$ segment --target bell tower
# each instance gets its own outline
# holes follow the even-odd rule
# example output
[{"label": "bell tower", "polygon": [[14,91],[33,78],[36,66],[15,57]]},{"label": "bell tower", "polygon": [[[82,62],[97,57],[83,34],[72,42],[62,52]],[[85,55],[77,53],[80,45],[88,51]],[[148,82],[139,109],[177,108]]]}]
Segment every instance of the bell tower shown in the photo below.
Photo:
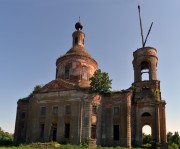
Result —
[{"label": "bell tower", "polygon": [[132,84],[134,97],[133,95],[132,121],[132,138],[133,142],[139,145],[142,145],[142,128],[146,125],[150,126],[151,130],[151,140],[155,142],[153,143],[160,144],[163,146],[166,146],[167,141],[166,136],[166,124],[165,107],[166,103],[161,97],[160,85],[160,81],[158,80],[157,79],[157,64],[158,60],[157,53],[156,49],[151,47],[142,47],[144,48],[137,49],[133,54],[134,58],[132,64],[133,62],[134,72],[134,83]]},{"label": "bell tower", "polygon": [[138,6],[139,12],[140,25],[142,40],[142,48],[140,48],[133,52],[133,62],[132,60],[134,71],[134,82],[132,85],[133,92],[132,107],[132,140],[133,144],[139,145],[143,145],[142,139],[143,127],[147,125],[151,128],[151,141],[155,144],[159,144],[161,145],[163,149],[167,148],[166,127],[166,122],[165,107],[166,103],[161,97],[160,82],[157,78],[157,64],[158,62],[157,51],[155,48],[151,47],[145,47],[145,45],[153,23],[151,25],[145,41],[144,42],[143,34],[141,18],[140,13],[140,6]]}]

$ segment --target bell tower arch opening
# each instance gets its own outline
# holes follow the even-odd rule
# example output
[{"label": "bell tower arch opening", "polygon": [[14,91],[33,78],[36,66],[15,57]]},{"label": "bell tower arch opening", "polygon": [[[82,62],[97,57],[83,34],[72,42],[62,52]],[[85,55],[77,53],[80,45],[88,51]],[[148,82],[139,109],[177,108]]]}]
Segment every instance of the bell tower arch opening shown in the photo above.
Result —
[{"label": "bell tower arch opening", "polygon": [[148,135],[152,135],[151,126],[149,125],[144,125],[142,128],[142,133]]},{"label": "bell tower arch opening", "polygon": [[147,61],[143,61],[141,64],[141,81],[146,81],[150,79],[149,72],[150,74],[150,68],[149,70],[150,66],[149,63]]},{"label": "bell tower arch opening", "polygon": [[150,144],[152,140],[152,130],[150,129],[152,129],[150,125],[146,124],[142,127],[142,144]]},{"label": "bell tower arch opening", "polygon": [[152,127],[153,123],[152,120],[152,116],[149,112],[146,112],[142,113],[141,117],[142,125],[142,129],[141,127],[142,131],[142,135],[141,133],[142,139],[142,144],[150,144],[152,140]]}]

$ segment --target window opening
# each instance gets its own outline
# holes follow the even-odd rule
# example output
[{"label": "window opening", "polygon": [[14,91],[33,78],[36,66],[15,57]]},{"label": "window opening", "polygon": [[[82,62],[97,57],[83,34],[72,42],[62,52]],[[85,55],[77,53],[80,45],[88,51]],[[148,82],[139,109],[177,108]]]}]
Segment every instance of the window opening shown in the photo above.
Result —
[{"label": "window opening", "polygon": [[93,105],[92,108],[92,114],[97,114],[97,106]]},{"label": "window opening", "polygon": [[45,125],[44,124],[40,124],[40,138],[44,138],[44,127]]},{"label": "window opening", "polygon": [[40,114],[42,115],[46,115],[46,107],[41,107]]},{"label": "window opening", "polygon": [[56,79],[58,74],[58,69],[56,67]]},{"label": "window opening", "polygon": [[113,138],[115,141],[119,140],[119,125],[114,125],[113,129],[114,127],[113,131],[114,131],[113,135],[114,134]]},{"label": "window opening", "polygon": [[71,124],[67,123],[65,125],[65,138],[69,138],[70,136],[70,125]]},{"label": "window opening", "polygon": [[150,79],[149,76],[149,63],[145,61],[141,63],[141,77],[142,81],[146,81]]},{"label": "window opening", "polygon": [[58,106],[54,106],[53,109],[53,115],[58,115]]},{"label": "window opening", "polygon": [[96,139],[96,125],[91,125],[91,137],[92,139]]},{"label": "window opening", "polygon": [[66,80],[70,79],[70,64],[67,64],[65,67],[65,78]]},{"label": "window opening", "polygon": [[150,117],[152,115],[150,113],[146,112],[142,114],[142,117]]},{"label": "window opening", "polygon": [[65,114],[71,114],[71,106],[70,105],[66,105],[65,108]]},{"label": "window opening", "polygon": [[120,111],[119,107],[114,107],[114,111],[113,109],[114,115],[119,115],[119,111]]}]

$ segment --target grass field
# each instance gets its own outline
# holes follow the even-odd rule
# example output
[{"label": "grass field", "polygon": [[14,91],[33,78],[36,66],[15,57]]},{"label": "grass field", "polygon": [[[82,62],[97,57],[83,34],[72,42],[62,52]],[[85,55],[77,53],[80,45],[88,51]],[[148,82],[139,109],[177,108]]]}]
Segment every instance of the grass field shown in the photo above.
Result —
[{"label": "grass field", "polygon": [[[50,147],[47,148],[45,147],[39,148],[35,148],[27,146],[23,146],[15,147],[11,146],[13,147],[0,147],[0,149],[54,149],[53,147],[48,148]],[[71,146],[65,145],[67,146],[62,146],[55,149],[82,149],[80,148],[82,147],[76,146]],[[118,147],[112,148],[114,147],[100,147],[96,148],[83,148],[86,149],[125,149],[127,148]],[[138,148],[136,149],[140,149],[142,148]]]},{"label": "grass field", "polygon": [[[77,146],[71,145],[62,145],[58,147],[48,146],[43,146],[45,145],[39,146],[33,146],[25,145],[22,145],[18,146],[4,147],[0,147],[0,149],[56,149],[54,148],[59,149],[125,149],[127,148],[119,147],[95,147],[97,148],[91,147],[86,147],[88,148],[84,147]],[[138,149],[142,149],[140,148],[135,148]]]},{"label": "grass field", "polygon": [[[51,142],[47,143],[34,143],[27,145],[11,146],[0,146],[0,149],[127,149],[123,147],[99,147],[101,146],[97,147],[88,147],[88,145],[86,144],[81,146],[69,145],[71,144],[62,145],[55,142]],[[142,149],[140,148],[131,148],[134,149]],[[143,147],[143,149],[147,148],[146,149],[149,147]]]}]

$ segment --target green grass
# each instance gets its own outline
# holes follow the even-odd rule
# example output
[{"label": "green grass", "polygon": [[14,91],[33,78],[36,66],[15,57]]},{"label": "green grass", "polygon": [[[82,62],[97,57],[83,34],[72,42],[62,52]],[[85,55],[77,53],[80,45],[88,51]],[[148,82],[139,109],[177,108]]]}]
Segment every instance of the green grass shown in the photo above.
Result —
[{"label": "green grass", "polygon": [[[55,142],[50,142],[48,143],[34,143],[27,145],[11,146],[5,146],[0,147],[0,149],[56,149],[54,148],[58,149],[127,149],[123,147],[99,147],[101,146],[94,148],[96,147],[88,147],[86,148],[86,146],[79,146],[67,144],[65,145],[61,145]],[[136,148],[137,149],[142,149],[140,148]],[[144,149],[147,147],[143,147]],[[132,148],[132,149],[136,149],[134,148]]]},{"label": "green grass", "polygon": [[[92,147],[84,148],[79,146],[69,145],[62,145],[62,146],[55,148],[58,149],[127,149],[123,147],[98,147],[94,148]],[[37,148],[31,147],[27,145],[22,145],[24,146],[19,146],[15,147],[17,146],[5,147],[0,147],[0,149],[54,149],[54,147],[49,147],[45,148],[47,147]],[[142,149],[140,148],[135,148],[138,149]]]}]

